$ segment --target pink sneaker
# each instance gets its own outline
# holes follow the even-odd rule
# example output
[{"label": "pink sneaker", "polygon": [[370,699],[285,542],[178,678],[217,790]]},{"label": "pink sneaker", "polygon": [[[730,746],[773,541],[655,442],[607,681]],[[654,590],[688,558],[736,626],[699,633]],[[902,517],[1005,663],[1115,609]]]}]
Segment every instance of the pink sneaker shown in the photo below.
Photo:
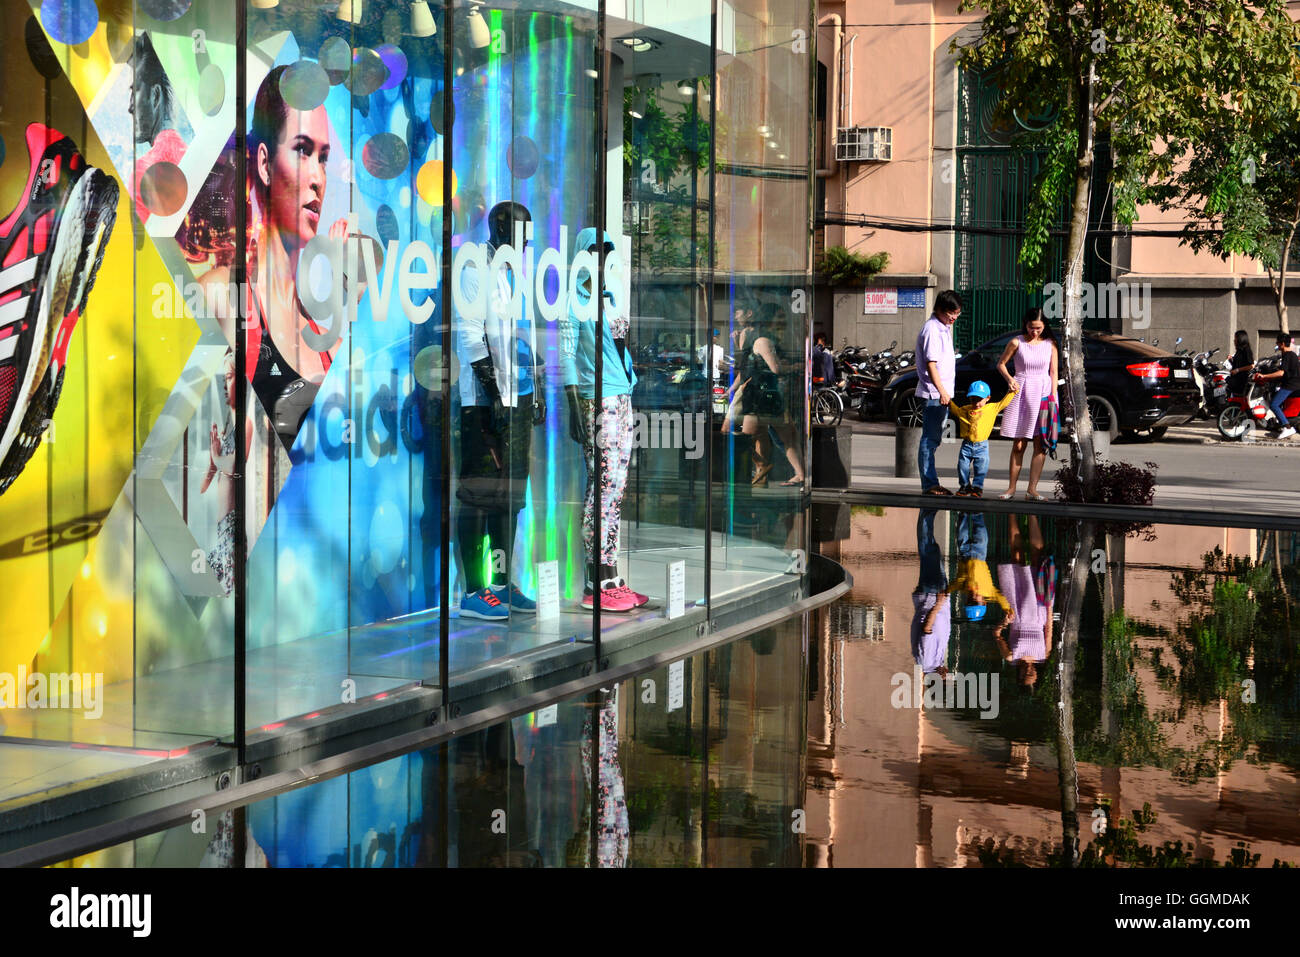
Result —
[{"label": "pink sneaker", "polygon": [[641,607],[649,603],[650,597],[630,589],[625,579],[619,577],[619,588],[628,593],[635,603],[635,607]]},{"label": "pink sneaker", "polygon": [[[634,610],[637,606],[635,600],[625,587],[607,585],[601,589],[601,599],[600,603],[602,612],[625,613]],[[586,589],[581,602],[582,607],[589,610],[593,609],[594,599],[592,591]]]}]

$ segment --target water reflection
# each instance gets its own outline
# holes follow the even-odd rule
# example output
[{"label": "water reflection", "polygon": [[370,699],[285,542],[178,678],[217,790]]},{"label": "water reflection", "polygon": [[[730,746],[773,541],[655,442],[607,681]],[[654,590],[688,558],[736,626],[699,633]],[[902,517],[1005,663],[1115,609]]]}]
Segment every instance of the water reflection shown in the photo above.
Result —
[{"label": "water reflection", "polygon": [[534,867],[745,866],[1264,866],[1300,863],[1300,673],[1294,598],[1300,586],[1300,540],[1288,533],[1164,526],[1131,531],[1022,515],[847,508],[823,527],[842,531],[821,545],[855,576],[851,594],[809,617],[429,749],[251,805],[212,823],[218,834],[195,835],[188,826],[90,855],[73,863],[190,866],[495,866]]}]

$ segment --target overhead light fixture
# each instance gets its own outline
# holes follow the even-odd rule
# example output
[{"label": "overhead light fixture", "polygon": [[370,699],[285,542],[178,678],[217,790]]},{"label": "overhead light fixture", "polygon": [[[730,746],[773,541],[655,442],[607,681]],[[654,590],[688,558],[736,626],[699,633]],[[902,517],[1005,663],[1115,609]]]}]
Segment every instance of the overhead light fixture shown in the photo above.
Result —
[{"label": "overhead light fixture", "polygon": [[587,76],[591,78],[598,78],[599,74],[598,70],[591,68],[589,68],[584,71]]},{"label": "overhead light fixture", "polygon": [[756,129],[760,134],[766,136],[770,132],[770,128],[766,125],[761,125]]},{"label": "overhead light fixture", "polygon": [[777,141],[773,139],[768,141],[769,148],[777,148],[778,145]]},{"label": "overhead light fixture", "polygon": [[629,110],[629,115],[636,119],[644,119],[643,114],[634,109]]},{"label": "overhead light fixture", "polygon": [[686,80],[681,80],[677,86],[677,91],[682,95],[688,97],[694,95],[694,89],[690,82]]},{"label": "overhead light fixture", "polygon": [[429,4],[424,0],[409,3],[409,17],[410,27],[407,35],[415,37],[430,37],[436,35],[436,25]]},{"label": "overhead light fixture", "polygon": [[251,6],[258,9],[272,9],[278,6],[279,0],[251,0]]},{"label": "overhead light fixture", "polygon": [[481,11],[481,4],[472,4],[467,15],[471,46],[478,50],[488,47],[491,42],[491,32]]},{"label": "overhead light fixture", "polygon": [[619,42],[630,48],[634,52],[647,52],[661,45],[659,41],[654,40],[648,37],[629,36],[619,38]]},{"label": "overhead light fixture", "polygon": [[364,8],[364,0],[341,0],[336,15],[337,19],[345,22],[349,22],[353,24],[358,24],[362,23]]},{"label": "overhead light fixture", "polygon": [[782,160],[788,159],[787,158],[787,154],[781,153],[782,154],[778,154],[778,158]]}]

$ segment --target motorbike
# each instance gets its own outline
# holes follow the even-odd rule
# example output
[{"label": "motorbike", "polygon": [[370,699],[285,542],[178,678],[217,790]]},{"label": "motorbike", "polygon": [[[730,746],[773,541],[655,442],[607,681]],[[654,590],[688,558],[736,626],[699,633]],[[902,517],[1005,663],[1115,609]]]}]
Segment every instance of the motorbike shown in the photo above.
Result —
[{"label": "motorbike", "polygon": [[1228,387],[1227,383],[1230,363],[1226,360],[1217,363],[1211,361],[1220,350],[1216,348],[1198,353],[1193,357],[1193,375],[1201,392],[1201,399],[1198,418],[1216,419],[1227,404],[1228,396]]},{"label": "motorbike", "polygon": [[[1251,378],[1244,393],[1226,397],[1227,404],[1220,413],[1217,422],[1219,432],[1225,439],[1241,441],[1256,428],[1278,429],[1282,427],[1267,402],[1268,389]],[[1270,356],[1257,363],[1255,369],[1258,374],[1277,371],[1281,364],[1281,356]],[[1284,414],[1290,419],[1300,416],[1300,392],[1289,397],[1283,405]]]}]

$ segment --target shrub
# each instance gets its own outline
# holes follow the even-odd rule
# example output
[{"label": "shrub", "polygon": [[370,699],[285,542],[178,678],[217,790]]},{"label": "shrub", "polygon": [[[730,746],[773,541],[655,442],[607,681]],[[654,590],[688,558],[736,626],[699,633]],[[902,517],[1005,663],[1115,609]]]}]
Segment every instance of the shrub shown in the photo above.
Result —
[{"label": "shrub", "polygon": [[[1120,461],[1108,461],[1097,463],[1093,484],[1087,489],[1083,488],[1078,475],[1069,464],[1062,465],[1057,474],[1055,494],[1058,501],[1078,503],[1091,503],[1133,506],[1149,506],[1153,504],[1158,464],[1149,461],[1140,466]],[[1105,522],[1099,528],[1106,534],[1131,535],[1141,534],[1146,540],[1154,540],[1153,526],[1149,523],[1125,522]]]},{"label": "shrub", "polygon": [[855,285],[869,282],[888,267],[890,259],[889,253],[883,251],[867,256],[854,253],[842,246],[833,246],[826,249],[818,265],[818,271],[829,285]]}]

